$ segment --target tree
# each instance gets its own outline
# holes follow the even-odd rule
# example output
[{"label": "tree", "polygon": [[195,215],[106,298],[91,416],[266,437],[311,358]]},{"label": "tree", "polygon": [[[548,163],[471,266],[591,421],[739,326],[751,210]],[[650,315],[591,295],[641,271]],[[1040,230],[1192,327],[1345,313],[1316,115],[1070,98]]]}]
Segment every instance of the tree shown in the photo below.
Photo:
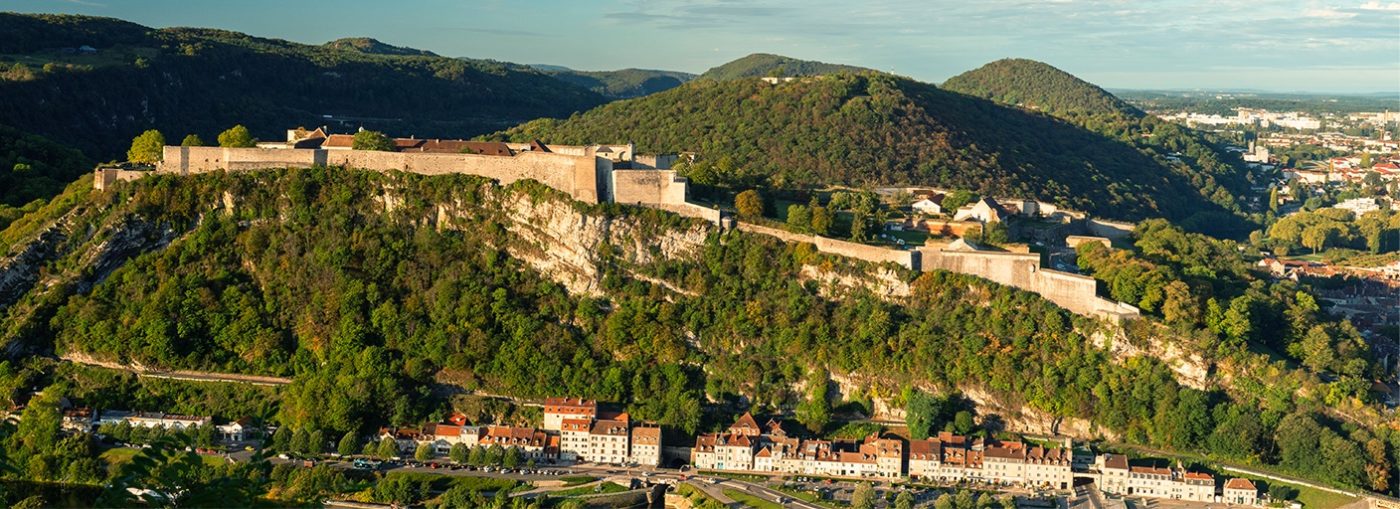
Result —
[{"label": "tree", "polygon": [[1276,213],[1278,212],[1279,204],[1280,204],[1279,195],[1277,187],[1271,186],[1268,201],[1268,206],[1270,211]]},{"label": "tree", "polygon": [[875,501],[875,494],[871,483],[858,483],[852,494],[850,506],[853,509],[873,509]]},{"label": "tree", "polygon": [[901,491],[896,497],[894,504],[894,509],[912,509],[914,502],[913,497],[910,492],[906,490],[907,491]]},{"label": "tree", "polygon": [[458,442],[452,446],[449,452],[449,457],[452,462],[461,464],[468,461],[470,452],[467,446],[463,443]]},{"label": "tree", "polygon": [[394,141],[382,132],[362,129],[353,136],[352,143],[353,150],[381,151],[393,151],[395,148]]},{"label": "tree", "polygon": [[928,437],[936,421],[942,413],[942,402],[937,398],[912,387],[906,391],[906,422],[911,440],[922,440]]},{"label": "tree", "polygon": [[811,223],[811,217],[810,210],[803,205],[793,204],[788,207],[787,212],[787,224],[790,230],[797,232],[804,232],[810,229]]},{"label": "tree", "polygon": [[814,433],[819,433],[828,423],[830,419],[830,409],[827,394],[828,379],[823,375],[815,377],[809,383],[810,387],[808,398],[795,409],[796,419]]},{"label": "tree", "polygon": [[967,410],[960,410],[955,415],[953,423],[955,433],[964,435],[972,432],[975,428],[975,424],[973,414]]},{"label": "tree", "polygon": [[502,460],[502,465],[507,468],[518,468],[521,461],[521,451],[517,446],[512,446],[505,449]]},{"label": "tree", "polygon": [[817,206],[810,206],[810,228],[812,232],[818,235],[829,235],[833,220],[832,213],[827,207]]},{"label": "tree", "polygon": [[1196,325],[1199,321],[1197,314],[1199,306],[1188,285],[1184,281],[1176,280],[1167,284],[1164,288],[1164,298],[1161,310],[1164,320],[1170,325],[1188,327]]},{"label": "tree", "polygon": [[762,196],[755,190],[751,189],[739,193],[735,198],[735,207],[740,217],[747,219],[754,219],[762,217],[764,208]]},{"label": "tree", "polygon": [[358,441],[358,438],[356,432],[352,430],[345,433],[337,445],[337,452],[342,456],[350,456],[355,454]]},{"label": "tree", "polygon": [[181,144],[182,147],[201,147],[205,145],[204,141],[196,134],[190,134],[182,139]]},{"label": "tree", "polygon": [[431,444],[424,442],[426,443],[419,443],[415,450],[414,458],[419,461],[428,461],[434,457],[433,450]]},{"label": "tree", "polygon": [[944,212],[951,215],[959,208],[976,200],[978,196],[970,191],[964,190],[955,190],[945,195],[940,205]]},{"label": "tree", "polygon": [[382,459],[390,459],[397,456],[399,452],[398,446],[394,439],[390,437],[384,437],[379,443],[376,453],[377,456]]},{"label": "tree", "polygon": [[503,447],[498,444],[493,444],[487,448],[485,454],[485,463],[489,465],[501,465],[504,458],[505,451]]},{"label": "tree", "polygon": [[873,228],[871,224],[871,219],[868,214],[861,212],[853,212],[850,228],[850,240],[857,242],[863,242],[869,239],[873,232]]},{"label": "tree", "polygon": [[152,129],[144,132],[133,139],[131,146],[127,153],[128,160],[137,163],[155,163],[162,160],[163,148],[165,144],[165,139],[162,133],[157,130]]},{"label": "tree", "polygon": [[486,465],[486,451],[485,447],[481,445],[473,447],[468,457],[468,464],[475,466],[481,466]]},{"label": "tree", "polygon": [[252,137],[248,129],[240,124],[233,127],[220,133],[217,138],[220,147],[237,148],[246,148],[256,146],[256,142]]},{"label": "tree", "polygon": [[290,442],[290,452],[301,454],[305,454],[309,452],[309,432],[304,428],[296,430],[292,435],[292,438]]},{"label": "tree", "polygon": [[272,448],[277,451],[285,453],[291,451],[292,439],[292,431],[289,426],[279,426],[274,433],[272,439]]},{"label": "tree", "polygon": [[310,432],[307,442],[306,452],[310,454],[320,454],[324,451],[326,443],[324,432],[319,429],[317,429]]}]

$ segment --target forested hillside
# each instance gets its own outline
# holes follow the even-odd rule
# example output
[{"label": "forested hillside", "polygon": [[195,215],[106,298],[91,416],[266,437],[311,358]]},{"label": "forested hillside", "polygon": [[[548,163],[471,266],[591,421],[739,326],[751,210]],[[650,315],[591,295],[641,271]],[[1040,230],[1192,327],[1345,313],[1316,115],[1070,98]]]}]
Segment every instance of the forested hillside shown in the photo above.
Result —
[{"label": "forested hillside", "polygon": [[588,89],[609,98],[617,99],[638,97],[671,89],[695,78],[695,75],[683,72],[641,69],[625,69],[613,71],[580,71],[564,68],[546,66],[540,68],[541,72],[556,78]]},{"label": "forested hillside", "polygon": [[23,214],[36,210],[44,201],[63,190],[69,183],[91,170],[91,162],[78,151],[39,136],[23,133],[9,126],[0,125],[0,230]]},{"label": "forested hillside", "polygon": [[[1022,59],[1002,59],[953,77],[941,85],[944,89],[1048,114],[1156,156],[1170,159],[1154,166],[1152,170],[1179,173],[1212,202],[1228,210],[1243,212],[1241,197],[1248,195],[1251,183],[1268,181],[1265,175],[1254,176],[1245,171],[1234,156],[1228,155],[1201,134],[1185,127],[1149,116],[1102,89],[1045,63]],[[1196,221],[1187,224],[1195,229],[1209,229],[1218,234],[1239,235],[1246,232],[1245,226],[1237,223],[1209,225]],[[1220,217],[1204,218],[1200,220],[1221,221]]]},{"label": "forested hillside", "polygon": [[191,28],[154,29],[110,18],[0,13],[0,123],[59,140],[99,160],[118,159],[134,135],[155,127],[177,140],[192,132],[207,141],[234,124],[248,125],[257,138],[281,140],[286,128],[329,124],[347,131],[363,126],[402,135],[465,137],[492,131],[538,117],[560,117],[601,104],[605,100],[595,93],[512,64],[425,55],[367,40],[341,40],[319,47],[219,30]]},{"label": "forested hillside", "polygon": [[1169,169],[1165,154],[1140,151],[1122,140],[1106,137],[1050,117],[1009,108],[908,79],[875,73],[822,76],[772,86],[756,79],[697,80],[676,89],[638,99],[615,102],[565,120],[542,119],[522,125],[498,135],[513,140],[541,139],[557,143],[585,143],[604,139],[633,141],[642,152],[692,151],[716,160],[723,158],[779,187],[802,186],[905,184],[967,188],[999,196],[1034,197],[1106,217],[1128,219],[1161,216],[1177,219],[1226,216],[1225,209],[1210,202],[1190,177]]},{"label": "forested hillside", "polygon": [[[862,290],[824,290],[810,279],[813,270],[861,276],[871,267],[817,254],[810,245],[785,245],[765,237],[727,231],[660,212],[612,205],[585,206],[528,181],[502,188],[473,177],[370,173],[334,168],[148,178],[99,193],[77,182],[44,213],[62,219],[58,235],[27,234],[19,223],[0,234],[12,254],[48,241],[50,255],[21,266],[7,258],[0,277],[43,272],[51,284],[27,286],[4,306],[6,351],[76,353],[151,366],[289,375],[295,382],[280,395],[277,417],[285,425],[332,434],[442,417],[444,386],[525,397],[568,394],[623,402],[632,415],[691,432],[711,426],[701,402],[737,403],[741,397],[761,411],[787,411],[807,399],[800,387],[826,386],[829,374],[863,385],[839,396],[854,400],[878,394],[897,405],[901,386],[936,392],[976,391],[1003,409],[1092,424],[1079,432],[1120,437],[1128,442],[1204,452],[1238,461],[1270,463],[1345,485],[1370,486],[1394,458],[1397,435],[1341,412],[1364,414],[1348,394],[1332,400],[1335,385],[1250,351],[1247,344],[1224,342],[1205,359],[1232,369],[1200,391],[1179,385],[1169,367],[1149,357],[1124,358],[1096,345],[1100,326],[1027,293],[952,273],[896,274],[911,281],[909,298],[884,299]],[[568,293],[555,277],[598,270],[596,293]],[[1122,340],[1141,346],[1156,340],[1157,328],[1132,328]],[[553,252],[572,265],[545,273],[533,268]],[[808,426],[824,427],[827,412],[799,414]],[[832,405],[824,396],[803,407]]]},{"label": "forested hillside", "polygon": [[728,80],[771,76],[780,77],[815,76],[843,72],[860,72],[868,69],[854,66],[797,59],[773,54],[755,53],[712,68],[701,74],[701,78],[715,80]]}]

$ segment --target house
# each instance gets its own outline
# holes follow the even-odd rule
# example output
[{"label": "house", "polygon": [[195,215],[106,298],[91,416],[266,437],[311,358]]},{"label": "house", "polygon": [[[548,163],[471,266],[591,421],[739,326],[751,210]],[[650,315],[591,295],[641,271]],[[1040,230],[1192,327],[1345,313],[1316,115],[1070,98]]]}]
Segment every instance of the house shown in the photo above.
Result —
[{"label": "house", "polygon": [[1335,204],[1333,208],[1341,209],[1351,211],[1357,218],[1368,212],[1380,210],[1380,207],[1375,198],[1354,198]]},{"label": "house", "polygon": [[988,197],[983,197],[974,203],[958,209],[953,217],[955,221],[973,220],[985,223],[989,223],[1000,222],[1007,213],[996,201]]},{"label": "house", "polygon": [[421,438],[422,434],[421,429],[405,428],[387,428],[380,428],[377,436],[379,441],[390,439],[394,441],[399,452],[402,453],[409,453],[413,452]]},{"label": "house", "polygon": [[567,418],[562,420],[559,431],[560,435],[560,460],[569,462],[580,461],[588,456],[590,444],[591,419],[579,418]]},{"label": "house", "polygon": [[93,429],[95,425],[95,413],[91,407],[78,407],[63,410],[61,429],[77,432],[90,433]]},{"label": "house", "polygon": [[480,443],[481,428],[474,426],[470,426],[446,423],[426,425],[417,440],[418,444],[429,444],[437,455],[448,455],[454,445],[461,444],[469,448],[474,447]]},{"label": "house", "polygon": [[1256,486],[1252,481],[1242,478],[1232,478],[1227,480],[1223,488],[1222,501],[1229,504],[1246,505],[1258,505],[1258,490]]},{"label": "house", "polygon": [[1212,475],[1204,473],[1187,471],[1179,467],[1175,468],[1148,466],[1131,466],[1125,456],[1112,454],[1103,454],[1094,465],[1099,474],[1099,486],[1102,491],[1120,495],[1170,499],[1200,502],[1211,502],[1215,500],[1216,485]]},{"label": "house", "polygon": [[630,459],[631,463],[645,466],[656,467],[661,465],[662,436],[661,429],[655,426],[639,426],[631,429],[631,444]]},{"label": "house", "polygon": [[226,424],[218,425],[217,429],[223,441],[236,443],[245,441],[248,437],[248,432],[252,430],[252,423],[251,419],[244,417]]},{"label": "house", "polygon": [[942,432],[936,437],[910,442],[909,475],[921,479],[945,482],[972,480],[1067,490],[1073,485],[1072,469],[1073,459],[1072,446],[1067,439],[1062,447],[1031,446],[1019,441],[1002,441],[978,439]]},{"label": "house", "polygon": [[486,427],[485,431],[481,433],[479,444],[487,447],[498,446],[505,448],[515,447],[520,450],[524,458],[547,461],[552,461],[558,458],[558,443],[551,440],[550,436],[543,431],[524,427],[491,425]]},{"label": "house", "polygon": [[589,445],[586,456],[582,459],[596,463],[623,464],[627,463],[629,458],[629,425],[628,420],[604,419],[594,422],[589,432]]},{"label": "house", "polygon": [[212,423],[212,418],[207,416],[203,417],[161,413],[157,412],[133,412],[114,410],[104,410],[99,413],[98,425],[109,424],[117,424],[124,421],[133,427],[161,427],[168,430],[182,430],[194,426],[208,425]]},{"label": "house", "polygon": [[587,400],[580,398],[553,397],[545,399],[544,408],[544,417],[542,426],[544,430],[560,431],[564,419],[583,419],[591,421],[597,417],[598,407],[596,400]]},{"label": "house", "polygon": [[911,209],[917,212],[929,215],[939,215],[943,213],[941,204],[942,196],[934,196],[919,200],[911,204]]}]

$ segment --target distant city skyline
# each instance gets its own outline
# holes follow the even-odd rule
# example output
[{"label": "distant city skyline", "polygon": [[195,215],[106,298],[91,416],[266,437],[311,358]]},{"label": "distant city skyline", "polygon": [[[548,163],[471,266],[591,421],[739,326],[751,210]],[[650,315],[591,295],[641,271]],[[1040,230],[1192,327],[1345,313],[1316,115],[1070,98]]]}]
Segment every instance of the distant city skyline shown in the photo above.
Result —
[{"label": "distant city skyline", "polygon": [[699,72],[751,53],[774,53],[797,58],[864,66],[935,83],[999,58],[1017,57],[1041,60],[1108,89],[1231,89],[1283,92],[1400,94],[1400,1],[1356,0],[1333,2],[1294,0],[1267,2],[1236,0],[987,0],[976,2],[782,0],[765,2],[719,0],[479,1],[429,0],[397,3],[351,0],[331,4],[258,0],[231,2],[188,0],[10,0],[2,8],[23,12],[53,12],[115,17],[154,27],[184,26],[218,28],[315,45],[341,37],[371,37],[390,44],[428,50],[445,56],[493,59],[519,63],[561,65],[580,70],[612,70],[631,67]]}]

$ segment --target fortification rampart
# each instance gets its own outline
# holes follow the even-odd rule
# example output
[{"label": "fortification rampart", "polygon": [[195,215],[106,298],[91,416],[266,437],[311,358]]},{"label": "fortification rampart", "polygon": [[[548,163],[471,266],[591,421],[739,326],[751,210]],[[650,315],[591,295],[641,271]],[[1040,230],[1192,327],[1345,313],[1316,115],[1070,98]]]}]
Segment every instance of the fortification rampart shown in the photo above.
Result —
[{"label": "fortification rampart", "polygon": [[569,194],[575,199],[591,203],[608,200],[605,177],[612,172],[613,161],[589,153],[590,148],[585,147],[583,155],[526,151],[510,156],[467,154],[346,150],[196,147],[166,147],[157,172],[187,175],[221,170],[228,171],[250,170],[280,167],[343,166],[374,171],[399,171],[429,175],[461,173],[482,176],[507,184],[524,179],[532,179]]},{"label": "fortification rampart", "polygon": [[804,242],[814,244],[819,251],[877,263],[890,262],[919,271],[941,270],[977,276],[1005,285],[1036,293],[1073,313],[1089,316],[1105,318],[1116,323],[1139,315],[1137,308],[1097,296],[1097,282],[1090,277],[1041,268],[1039,254],[984,251],[951,251],[938,247],[925,247],[915,250],[897,250],[789,232],[781,229],[748,223],[739,223],[738,228],[743,231],[768,235],[789,242]]},{"label": "fortification rampart", "polygon": [[115,182],[136,180],[150,173],[149,171],[129,170],[114,168],[98,168],[94,177],[94,188],[97,190],[104,190]]},{"label": "fortification rampart", "polygon": [[919,270],[918,251],[903,251],[832,239],[814,235],[799,234],[780,229],[749,223],[740,222],[737,226],[740,230],[772,236],[788,242],[801,242],[814,244],[818,251],[878,263],[895,263],[910,269]]}]

